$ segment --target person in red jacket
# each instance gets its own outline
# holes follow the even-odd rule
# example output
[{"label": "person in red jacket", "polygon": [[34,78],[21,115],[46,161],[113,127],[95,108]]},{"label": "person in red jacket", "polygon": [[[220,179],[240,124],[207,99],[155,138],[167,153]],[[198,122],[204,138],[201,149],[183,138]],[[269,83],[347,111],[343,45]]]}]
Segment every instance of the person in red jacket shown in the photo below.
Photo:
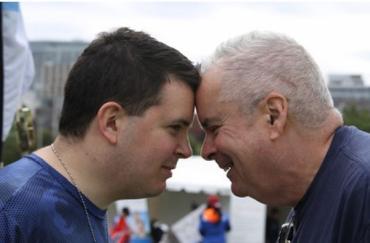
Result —
[{"label": "person in red jacket", "polygon": [[118,221],[111,230],[110,234],[111,238],[114,242],[121,243],[129,243],[131,236],[131,230],[127,222],[127,218],[130,214],[129,208],[125,207],[122,210],[121,216],[120,217]]}]

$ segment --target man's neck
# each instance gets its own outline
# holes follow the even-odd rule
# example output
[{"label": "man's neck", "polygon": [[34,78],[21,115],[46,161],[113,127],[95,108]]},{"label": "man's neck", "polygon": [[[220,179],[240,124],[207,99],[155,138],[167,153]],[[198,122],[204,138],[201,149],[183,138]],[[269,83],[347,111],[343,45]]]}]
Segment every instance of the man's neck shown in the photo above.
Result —
[{"label": "man's neck", "polygon": [[297,167],[298,171],[297,175],[298,180],[296,186],[296,195],[292,201],[291,206],[296,205],[303,197],[313,181],[322,164],[331,145],[335,134],[336,129],[342,125],[343,123],[341,116],[337,111],[333,111],[319,128],[305,129],[301,130],[300,137],[301,142],[296,144],[301,144],[298,148],[296,152],[297,156],[297,161],[299,161],[299,165]]},{"label": "man's neck", "polygon": [[[77,187],[77,189],[99,208],[106,209],[109,203],[104,200],[104,190],[101,189],[101,183],[99,183],[99,177],[94,175],[96,171],[93,165],[99,162],[95,155],[88,152],[84,148],[85,146],[83,141],[77,140],[72,141],[64,137],[58,136],[53,143],[55,154],[49,145],[35,152],[39,156],[45,160],[48,164],[56,170],[68,180]],[[99,192],[103,191],[103,194]]]}]

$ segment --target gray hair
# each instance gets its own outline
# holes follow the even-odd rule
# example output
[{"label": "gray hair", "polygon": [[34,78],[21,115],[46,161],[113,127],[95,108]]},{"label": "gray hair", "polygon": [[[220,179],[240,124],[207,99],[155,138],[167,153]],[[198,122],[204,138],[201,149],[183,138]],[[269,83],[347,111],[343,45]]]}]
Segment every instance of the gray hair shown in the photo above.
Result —
[{"label": "gray hair", "polygon": [[333,109],[333,101],[319,68],[315,62],[303,47],[292,39],[284,35],[270,32],[259,32],[255,31],[229,40],[221,44],[207,62],[203,63],[200,71],[204,73],[212,67],[217,68],[221,71],[221,100],[226,102],[235,101],[239,103],[241,110],[247,114],[251,114],[255,111],[257,104],[273,91],[279,92],[287,98],[289,105],[289,115],[300,122],[305,126],[310,127],[317,127],[325,120],[331,109]]}]

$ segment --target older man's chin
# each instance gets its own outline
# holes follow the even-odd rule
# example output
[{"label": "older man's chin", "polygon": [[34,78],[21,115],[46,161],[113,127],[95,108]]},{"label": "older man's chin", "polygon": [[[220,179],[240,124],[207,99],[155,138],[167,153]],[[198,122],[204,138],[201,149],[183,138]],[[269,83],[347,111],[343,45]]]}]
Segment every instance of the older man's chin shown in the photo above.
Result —
[{"label": "older man's chin", "polygon": [[242,190],[234,183],[232,183],[231,186],[231,190],[234,195],[240,197],[246,197],[250,195],[246,192]]}]

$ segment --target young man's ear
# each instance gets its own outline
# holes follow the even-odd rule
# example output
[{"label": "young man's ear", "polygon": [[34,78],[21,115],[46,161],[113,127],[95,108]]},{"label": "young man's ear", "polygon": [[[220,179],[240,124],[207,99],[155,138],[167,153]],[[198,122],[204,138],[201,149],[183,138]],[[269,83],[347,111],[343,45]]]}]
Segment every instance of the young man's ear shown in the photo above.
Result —
[{"label": "young man's ear", "polygon": [[266,121],[268,124],[269,129],[270,139],[274,140],[280,136],[283,132],[287,121],[288,111],[288,103],[286,97],[276,92],[271,92],[264,100],[264,112],[266,117]]},{"label": "young man's ear", "polygon": [[111,101],[103,104],[100,108],[97,113],[97,119],[98,123],[99,131],[107,140],[108,142],[112,144],[116,144],[118,139],[119,131],[119,129],[122,123],[122,120],[126,114],[125,110],[123,109],[121,105],[116,102]]}]

